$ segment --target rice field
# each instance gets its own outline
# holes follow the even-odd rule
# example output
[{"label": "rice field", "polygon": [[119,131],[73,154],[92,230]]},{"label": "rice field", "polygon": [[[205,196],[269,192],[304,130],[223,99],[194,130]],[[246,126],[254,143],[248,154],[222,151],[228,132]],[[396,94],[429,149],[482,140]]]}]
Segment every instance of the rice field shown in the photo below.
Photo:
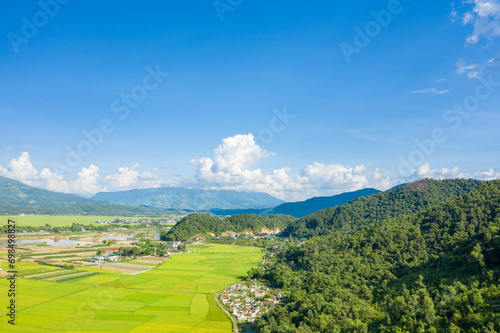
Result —
[{"label": "rice field", "polygon": [[[39,332],[70,331],[95,332],[231,332],[231,322],[217,306],[212,295],[243,277],[249,269],[259,265],[262,257],[260,249],[248,247],[225,245],[206,245],[201,247],[197,246],[196,253],[172,255],[170,259],[157,267],[138,275],[127,275],[112,273],[95,274],[85,277],[85,272],[68,274],[54,272],[49,275],[54,281],[23,279],[18,279],[16,299],[17,309],[16,326],[8,325],[6,315],[0,323],[0,331]],[[0,282],[0,306],[7,306],[7,280],[3,278]],[[65,276],[76,278],[61,283]]]}]

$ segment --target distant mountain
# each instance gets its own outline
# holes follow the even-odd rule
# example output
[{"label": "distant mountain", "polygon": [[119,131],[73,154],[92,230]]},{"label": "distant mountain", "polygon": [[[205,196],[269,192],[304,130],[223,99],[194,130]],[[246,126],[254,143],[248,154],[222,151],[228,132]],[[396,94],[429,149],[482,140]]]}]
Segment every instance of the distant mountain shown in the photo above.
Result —
[{"label": "distant mountain", "polygon": [[256,193],[221,190],[206,190],[171,187],[166,187],[162,188],[140,189],[116,192],[99,192],[91,199],[130,205],[140,205],[168,209],[179,209],[197,211],[207,211],[213,209],[258,209],[274,207],[285,202],[276,198],[264,193]]},{"label": "distant mountain", "polygon": [[122,215],[161,215],[167,213],[167,211],[155,208],[143,207],[134,207],[100,202],[80,197],[76,195],[56,192],[46,190],[29,186],[21,182],[0,176],[0,214],[10,214],[14,215],[23,213],[26,214],[70,214],[93,215],[109,215],[113,216]]},{"label": "distant mountain", "polygon": [[319,210],[342,205],[360,197],[366,197],[380,192],[379,190],[369,188],[351,192],[343,193],[338,195],[326,197],[315,197],[305,201],[284,203],[272,209],[264,211],[262,215],[270,216],[276,214],[284,214],[296,217],[303,217],[313,213]]}]

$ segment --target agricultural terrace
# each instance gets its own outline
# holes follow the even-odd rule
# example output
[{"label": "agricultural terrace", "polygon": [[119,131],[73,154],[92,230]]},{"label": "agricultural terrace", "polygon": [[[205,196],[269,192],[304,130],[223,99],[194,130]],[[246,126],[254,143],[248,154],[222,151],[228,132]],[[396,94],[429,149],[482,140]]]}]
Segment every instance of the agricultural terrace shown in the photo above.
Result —
[{"label": "agricultural terrace", "polygon": [[[6,315],[0,323],[0,331],[25,332],[58,332],[62,331],[107,332],[231,332],[231,322],[217,306],[212,292],[217,292],[236,282],[243,277],[250,268],[258,266],[262,259],[262,253],[259,248],[254,248],[254,254],[251,247],[212,244],[196,246],[196,253],[176,254],[159,266],[141,274],[133,275],[126,275],[108,271],[99,274],[99,268],[92,272],[85,272],[68,280],[64,276],[49,272],[50,280],[19,278],[17,282],[16,303],[17,307],[16,326],[8,325]],[[0,279],[0,303],[7,305],[7,279]]]}]

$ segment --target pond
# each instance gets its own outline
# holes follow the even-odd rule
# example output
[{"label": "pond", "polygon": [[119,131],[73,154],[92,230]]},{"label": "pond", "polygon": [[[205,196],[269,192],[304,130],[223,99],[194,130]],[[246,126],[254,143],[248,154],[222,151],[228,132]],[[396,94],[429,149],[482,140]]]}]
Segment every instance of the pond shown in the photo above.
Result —
[{"label": "pond", "polygon": [[135,237],[135,235],[112,235],[108,236],[103,236],[104,239],[111,240],[126,240],[131,239]]}]

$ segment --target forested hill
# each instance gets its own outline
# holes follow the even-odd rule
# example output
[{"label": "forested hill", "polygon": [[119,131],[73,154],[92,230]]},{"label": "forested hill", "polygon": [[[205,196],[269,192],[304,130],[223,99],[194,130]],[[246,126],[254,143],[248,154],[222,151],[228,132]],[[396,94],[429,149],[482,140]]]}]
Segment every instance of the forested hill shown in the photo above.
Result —
[{"label": "forested hill", "polygon": [[279,255],[279,261],[264,271],[252,270],[249,276],[266,278],[277,286],[291,291],[290,302],[271,311],[258,322],[258,332],[488,332],[500,332],[500,181],[493,181],[466,195],[446,202],[409,217],[375,223],[346,234],[335,234],[313,238],[298,248],[293,248]]},{"label": "forested hill", "polygon": [[274,230],[278,229],[282,230],[292,221],[296,219],[286,215],[274,215],[270,217],[265,217],[253,214],[248,214],[236,215],[222,219],[206,214],[196,213],[188,215],[181,220],[167,232],[161,233],[161,239],[169,241],[178,240],[185,241],[197,236],[205,237],[210,233],[220,236],[223,232],[237,232],[252,231],[259,234],[263,228]]},{"label": "forested hill", "polygon": [[288,236],[309,237],[328,234],[334,230],[348,231],[360,226],[379,221],[413,214],[432,206],[450,199],[456,198],[480,187],[484,182],[476,180],[453,179],[441,180],[424,179],[367,197],[362,197],[343,205],[316,212],[292,222],[283,233]]},{"label": "forested hill", "polygon": [[117,204],[111,204],[92,200],[70,194],[55,192],[33,187],[12,179],[0,176],[0,214],[8,214],[12,215],[23,214],[65,214],[94,215],[123,216],[140,214],[141,215],[161,215],[169,212],[162,209],[145,207],[134,207]]}]

